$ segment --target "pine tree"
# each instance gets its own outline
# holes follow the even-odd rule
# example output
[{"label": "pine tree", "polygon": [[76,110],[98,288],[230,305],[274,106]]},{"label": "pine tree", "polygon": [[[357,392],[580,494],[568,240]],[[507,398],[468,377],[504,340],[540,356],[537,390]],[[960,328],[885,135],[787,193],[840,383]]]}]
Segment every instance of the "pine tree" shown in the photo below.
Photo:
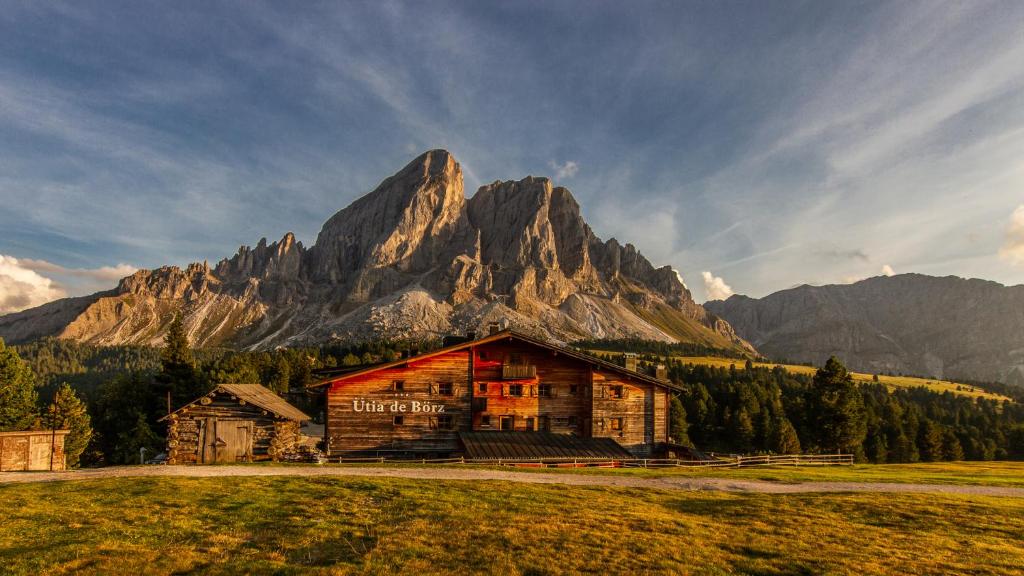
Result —
[{"label": "pine tree", "polygon": [[180,313],[176,314],[168,329],[164,339],[165,346],[161,352],[161,371],[157,376],[157,380],[163,389],[170,391],[172,399],[172,408],[182,405],[193,400],[204,392],[206,388],[199,376],[196,369],[194,356],[192,352]]},{"label": "pine tree", "polygon": [[770,451],[779,454],[799,454],[801,451],[801,445],[796,431],[791,422],[784,416],[777,416],[774,421],[768,447]]},{"label": "pine tree", "polygon": [[281,393],[288,392],[290,385],[291,370],[288,361],[283,355],[279,355],[275,364],[271,381],[269,387],[276,392]]},{"label": "pine tree", "polygon": [[54,400],[48,408],[44,422],[47,428],[65,429],[71,432],[65,437],[64,448],[66,464],[69,468],[78,466],[81,455],[88,445],[93,435],[90,417],[85,406],[77,396],[69,384],[63,383],[56,393]]},{"label": "pine tree", "polygon": [[670,437],[674,443],[686,446],[693,446],[688,434],[687,414],[684,407],[678,396],[673,395],[670,402],[670,411],[669,415],[670,421],[669,425]]},{"label": "pine tree", "polygon": [[815,418],[820,447],[825,451],[854,453],[861,447],[867,433],[867,421],[861,393],[854,384],[851,376],[843,364],[834,355],[816,373],[813,379],[814,387],[810,404]]},{"label": "pine tree", "polygon": [[943,459],[949,461],[959,461],[964,459],[964,452],[960,440],[952,429],[946,429],[943,431],[942,440],[942,451]]},{"label": "pine tree", "polygon": [[928,462],[941,461],[943,453],[942,430],[933,421],[925,419],[921,424],[917,439],[917,443],[920,454],[921,461]]},{"label": "pine tree", "polygon": [[751,452],[755,432],[753,424],[749,414],[745,409],[739,409],[734,416],[733,433],[736,449],[743,453]]},{"label": "pine tree", "polygon": [[18,431],[27,429],[37,419],[37,395],[34,375],[28,365],[22,360],[14,349],[7,347],[0,338],[0,431]]}]

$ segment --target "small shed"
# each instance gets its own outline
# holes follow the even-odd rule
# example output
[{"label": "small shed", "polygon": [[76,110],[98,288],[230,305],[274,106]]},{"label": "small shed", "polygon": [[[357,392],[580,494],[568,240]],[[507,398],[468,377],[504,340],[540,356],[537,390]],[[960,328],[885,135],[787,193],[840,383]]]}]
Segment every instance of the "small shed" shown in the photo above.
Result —
[{"label": "small shed", "polygon": [[32,431],[0,432],[0,471],[22,471],[65,470],[64,442],[69,430],[36,430]]},{"label": "small shed", "polygon": [[221,384],[207,394],[182,407],[160,420],[168,420],[168,464],[204,464],[269,460],[277,460],[301,442],[300,425],[311,418],[270,390],[258,384]]}]

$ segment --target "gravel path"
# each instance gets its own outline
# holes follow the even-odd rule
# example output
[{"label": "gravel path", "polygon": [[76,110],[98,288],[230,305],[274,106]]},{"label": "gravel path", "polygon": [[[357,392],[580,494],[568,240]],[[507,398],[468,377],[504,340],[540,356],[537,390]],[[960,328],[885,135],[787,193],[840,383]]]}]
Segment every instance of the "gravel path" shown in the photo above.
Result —
[{"label": "gravel path", "polygon": [[626,476],[587,474],[522,472],[468,468],[400,467],[256,466],[128,466],[58,472],[0,473],[0,484],[130,477],[191,477],[288,476],[384,477],[429,480],[485,480],[543,484],[684,490],[702,490],[767,493],[862,492],[961,494],[1018,497],[1024,497],[1024,488],[959,485],[862,482],[811,482],[785,483],[739,479],[700,477],[689,478],[680,476],[653,478]]}]

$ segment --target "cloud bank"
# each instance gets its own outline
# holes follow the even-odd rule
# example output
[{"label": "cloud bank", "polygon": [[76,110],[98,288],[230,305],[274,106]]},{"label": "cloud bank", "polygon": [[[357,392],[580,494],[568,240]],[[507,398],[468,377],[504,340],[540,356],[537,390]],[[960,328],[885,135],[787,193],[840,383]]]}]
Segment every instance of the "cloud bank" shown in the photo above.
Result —
[{"label": "cloud bank", "polygon": [[135,272],[138,268],[124,263],[92,269],[70,268],[42,260],[26,259],[0,254],[0,315],[19,311],[41,305],[60,298],[90,294],[114,287],[120,279]]},{"label": "cloud bank", "polygon": [[46,303],[66,296],[65,292],[56,286],[53,281],[24,266],[18,259],[4,255],[0,255],[0,315],[19,311]]}]

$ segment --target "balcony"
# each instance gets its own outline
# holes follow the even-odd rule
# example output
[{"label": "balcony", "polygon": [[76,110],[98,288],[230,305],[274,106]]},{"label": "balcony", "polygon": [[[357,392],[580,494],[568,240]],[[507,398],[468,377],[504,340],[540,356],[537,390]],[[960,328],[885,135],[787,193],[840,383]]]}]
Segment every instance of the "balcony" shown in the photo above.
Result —
[{"label": "balcony", "polygon": [[530,379],[536,377],[536,366],[532,365],[518,364],[502,364],[502,379],[508,380],[521,379]]}]

